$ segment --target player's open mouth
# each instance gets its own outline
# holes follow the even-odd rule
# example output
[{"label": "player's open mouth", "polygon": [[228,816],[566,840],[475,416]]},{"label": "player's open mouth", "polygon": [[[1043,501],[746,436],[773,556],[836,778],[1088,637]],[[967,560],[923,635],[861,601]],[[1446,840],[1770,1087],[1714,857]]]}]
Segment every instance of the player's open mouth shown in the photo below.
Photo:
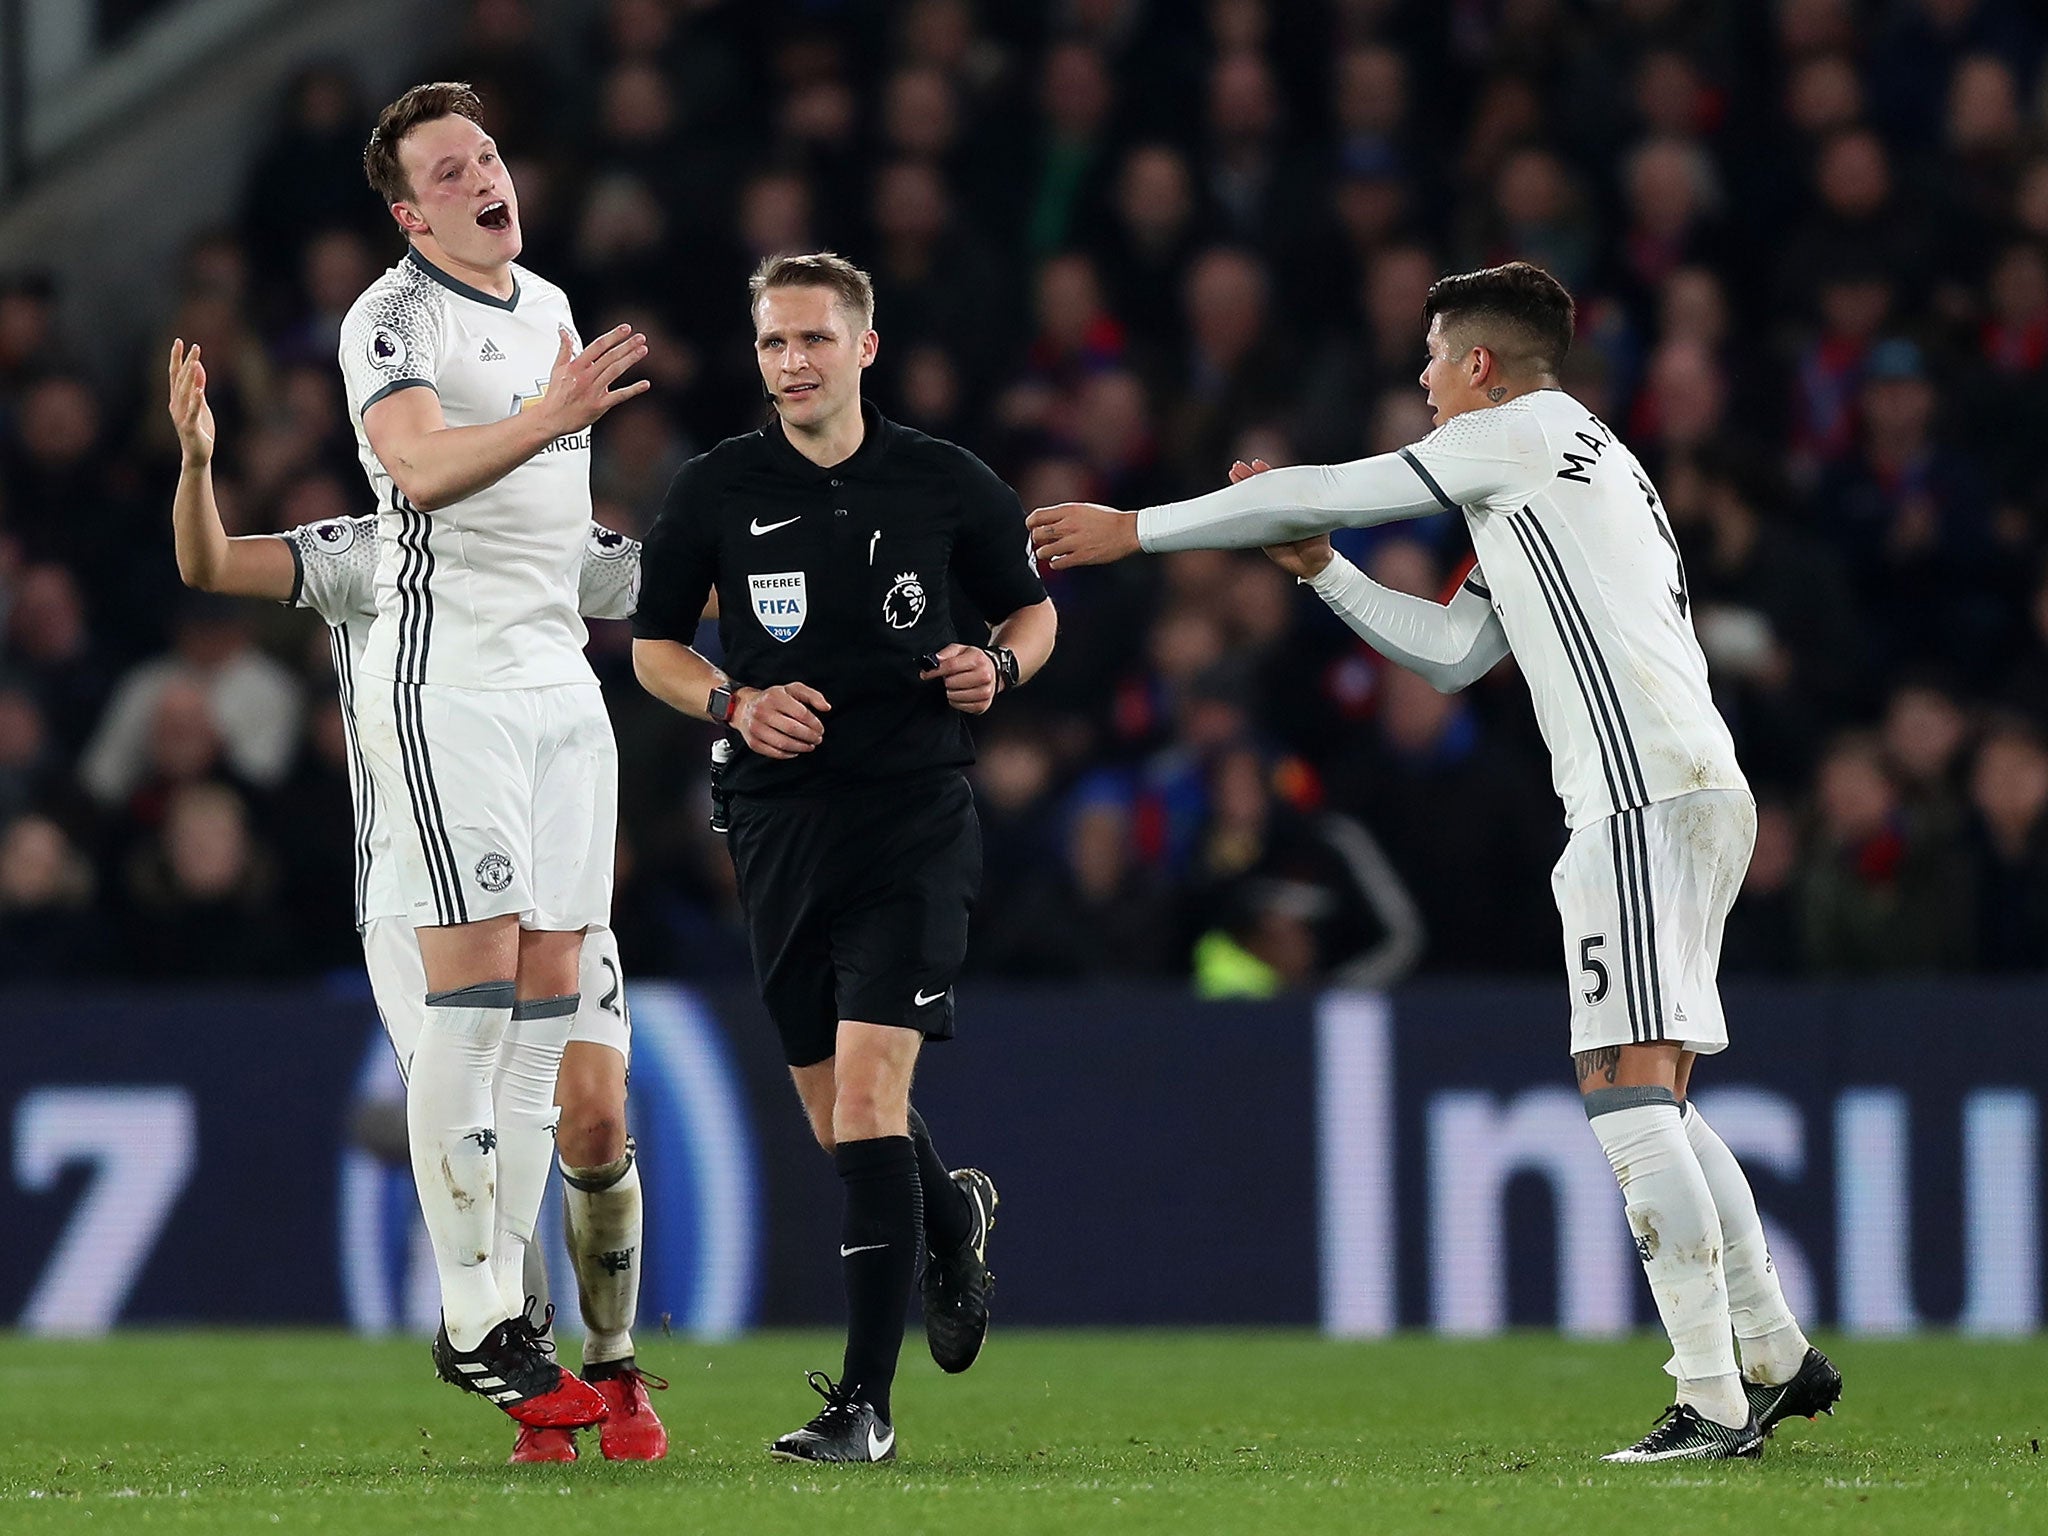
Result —
[{"label": "player's open mouth", "polygon": [[502,232],[510,228],[510,212],[508,204],[501,200],[488,205],[476,218],[476,223],[481,227],[494,232]]},{"label": "player's open mouth", "polygon": [[814,383],[797,383],[785,387],[783,393],[785,398],[799,397],[815,391],[819,386]]}]

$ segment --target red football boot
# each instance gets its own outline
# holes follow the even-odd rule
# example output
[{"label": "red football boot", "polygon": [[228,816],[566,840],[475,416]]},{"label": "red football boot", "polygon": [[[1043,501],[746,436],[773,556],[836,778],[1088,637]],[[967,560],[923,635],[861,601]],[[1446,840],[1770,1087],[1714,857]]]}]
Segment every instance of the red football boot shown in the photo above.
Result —
[{"label": "red football boot", "polygon": [[525,1319],[512,1319],[495,1326],[474,1351],[456,1351],[443,1325],[433,1343],[433,1360],[440,1378],[496,1404],[519,1424],[535,1428],[575,1429],[601,1422],[607,1413],[605,1397],[557,1364],[540,1328]]},{"label": "red football boot", "polygon": [[668,1390],[669,1382],[640,1370],[630,1357],[625,1360],[586,1367],[586,1380],[603,1396],[608,1412],[600,1430],[600,1446],[605,1460],[652,1461],[664,1459],[668,1451],[668,1435],[651,1404],[647,1389],[650,1385],[659,1390]]},{"label": "red football boot", "polygon": [[521,1425],[518,1430],[513,1451],[509,1458],[510,1464],[575,1462],[578,1456],[573,1430],[535,1427]]}]

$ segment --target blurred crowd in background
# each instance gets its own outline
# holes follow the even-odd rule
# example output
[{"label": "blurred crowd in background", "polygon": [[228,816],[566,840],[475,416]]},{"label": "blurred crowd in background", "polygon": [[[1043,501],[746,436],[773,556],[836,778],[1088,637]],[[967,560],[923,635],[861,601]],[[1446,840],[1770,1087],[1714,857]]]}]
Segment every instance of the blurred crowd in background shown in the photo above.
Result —
[{"label": "blurred crowd in background", "polygon": [[[1420,303],[1436,275],[1520,257],[1549,267],[1579,298],[1578,340],[1564,379],[1652,467],[1684,548],[1697,630],[1760,805],[1759,844],[1726,940],[1730,973],[2048,970],[2048,77],[2036,9],[2018,0],[1046,0],[609,0],[567,39],[543,33],[524,0],[474,0],[461,47],[420,74],[475,82],[519,187],[527,264],[567,288],[587,334],[626,318],[649,333],[654,391],[601,424],[592,473],[600,520],[640,534],[685,458],[763,421],[743,281],[763,254],[828,246],[873,270],[882,349],[867,388],[888,415],[972,447],[1034,505],[1079,498],[1135,507],[1215,487],[1234,457],[1330,462],[1394,448],[1425,434]],[[219,492],[237,533],[370,510],[334,361],[340,315],[403,247],[359,160],[378,103],[344,72],[314,67],[298,79],[251,162],[239,217],[190,243],[152,335],[58,334],[59,271],[0,273],[0,976],[276,977],[355,967],[345,755],[323,630],[305,614],[189,596],[177,585],[167,522],[178,457],[161,396],[169,337],[202,342],[221,430]],[[1063,636],[1051,666],[977,725],[988,869],[970,967],[1016,978],[1187,978],[1209,995],[1426,972],[1553,972],[1563,957],[1546,878],[1564,834],[1527,698],[1510,660],[1464,696],[1444,697],[1380,659],[1258,555],[1193,554],[1053,577]],[[747,968],[723,846],[704,829],[707,732],[637,690],[624,625],[594,624],[592,649],[621,738],[623,807],[615,924],[632,970],[707,979]],[[1471,553],[1450,516],[1339,538],[1354,559],[1390,586],[1436,596]]]}]

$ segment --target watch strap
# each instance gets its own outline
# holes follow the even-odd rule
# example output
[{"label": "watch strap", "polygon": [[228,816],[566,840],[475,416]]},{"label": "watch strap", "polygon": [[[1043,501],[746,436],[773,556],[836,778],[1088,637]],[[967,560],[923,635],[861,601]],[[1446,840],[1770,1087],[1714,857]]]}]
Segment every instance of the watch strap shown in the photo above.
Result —
[{"label": "watch strap", "polygon": [[997,692],[1003,692],[1021,686],[1020,666],[1014,651],[1006,646],[981,647],[994,664],[997,677]]}]

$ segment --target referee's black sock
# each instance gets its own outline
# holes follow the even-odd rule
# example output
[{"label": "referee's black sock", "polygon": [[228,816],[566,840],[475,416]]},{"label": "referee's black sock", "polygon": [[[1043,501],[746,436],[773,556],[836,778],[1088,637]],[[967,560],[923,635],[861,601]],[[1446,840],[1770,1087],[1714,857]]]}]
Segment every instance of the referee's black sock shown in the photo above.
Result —
[{"label": "referee's black sock", "polygon": [[902,1343],[910,1293],[924,1243],[921,1195],[916,1155],[910,1137],[891,1137],[839,1142],[833,1158],[846,1192],[840,1250],[850,1318],[840,1386],[851,1395],[870,1404],[885,1422],[891,1422],[890,1392]]},{"label": "referee's black sock", "polygon": [[956,1252],[971,1237],[971,1217],[967,1197],[951,1179],[949,1170],[936,1151],[928,1127],[913,1105],[908,1111],[909,1133],[915,1149],[923,1200],[926,1241],[931,1251],[944,1255]]}]

